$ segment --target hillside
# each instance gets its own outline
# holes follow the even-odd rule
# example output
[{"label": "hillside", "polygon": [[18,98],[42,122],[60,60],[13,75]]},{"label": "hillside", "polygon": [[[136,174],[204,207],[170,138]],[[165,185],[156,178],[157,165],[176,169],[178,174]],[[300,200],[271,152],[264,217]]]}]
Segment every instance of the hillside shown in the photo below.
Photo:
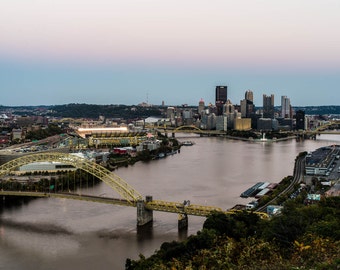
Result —
[{"label": "hillside", "polygon": [[136,269],[245,269],[340,269],[340,197],[325,198],[319,204],[309,205],[303,205],[303,195],[294,200],[287,201],[282,214],[267,220],[261,220],[256,214],[244,212],[233,215],[228,215],[216,213],[207,218],[201,231],[182,242],[163,243],[158,252],[146,259],[142,254],[138,261],[127,259],[125,268],[129,270]]}]

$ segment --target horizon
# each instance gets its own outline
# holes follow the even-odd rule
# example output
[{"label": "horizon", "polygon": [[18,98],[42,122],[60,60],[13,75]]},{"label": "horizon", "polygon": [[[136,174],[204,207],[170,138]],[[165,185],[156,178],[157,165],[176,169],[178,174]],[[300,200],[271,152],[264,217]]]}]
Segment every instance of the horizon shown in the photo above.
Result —
[{"label": "horizon", "polygon": [[[4,105],[0,104],[0,107],[6,107],[10,108],[21,107],[46,107],[59,106],[78,105],[85,105],[106,106],[112,106],[110,105],[117,106],[140,106],[140,104],[103,104],[83,103],[68,103],[66,104],[49,104],[29,105]],[[317,107],[340,107],[340,105],[292,105],[291,104],[292,108]],[[174,105],[176,104],[165,104],[164,103],[164,107],[193,107],[198,107],[198,105],[182,104]],[[151,107],[155,106],[159,107],[163,106],[162,104],[147,104]],[[254,104],[256,109],[257,108],[261,108],[264,106],[256,106],[256,104]],[[281,106],[281,105],[275,105],[274,108],[282,107]],[[206,108],[209,104],[205,104]],[[232,104],[235,105],[241,105],[239,104]]]},{"label": "horizon", "polygon": [[340,36],[335,32],[340,26],[340,2],[335,0],[315,1],[306,0],[296,1],[290,0],[273,2],[245,0],[238,2],[227,0],[217,0],[212,3],[189,0],[184,3],[176,0],[159,2],[155,0],[118,0],[113,3],[106,0],[66,1],[38,0],[30,3],[5,0],[0,5],[0,88],[3,94],[0,101],[5,106],[37,106],[41,104],[63,104],[80,103],[104,105],[109,104],[123,104],[132,105],[144,102],[155,104],[197,104],[201,98],[207,103],[215,103],[215,85],[228,85],[228,98],[234,104],[238,104],[248,89],[254,91],[254,104],[262,104],[262,95],[275,94],[275,106],[279,106],[281,96],[288,96],[293,106],[337,106],[340,81]]}]

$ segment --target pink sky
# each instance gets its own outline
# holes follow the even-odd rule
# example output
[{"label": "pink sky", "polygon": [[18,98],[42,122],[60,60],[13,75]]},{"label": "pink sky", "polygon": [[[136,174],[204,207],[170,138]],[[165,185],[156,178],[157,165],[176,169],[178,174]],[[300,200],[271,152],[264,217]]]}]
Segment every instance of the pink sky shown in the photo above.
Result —
[{"label": "pink sky", "polygon": [[340,24],[340,2],[328,0],[324,1],[307,0],[291,1],[260,1],[256,0],[242,1],[164,1],[122,0],[115,1],[45,0],[26,1],[16,0],[3,0],[0,5],[0,53],[19,58],[67,59],[72,58],[99,62],[103,61],[116,62],[132,61],[143,62],[158,62],[162,64],[223,65],[256,65],[260,66],[291,65],[306,67],[315,64],[323,66],[339,66],[340,50],[340,36],[338,31]]},{"label": "pink sky", "polygon": [[[340,82],[340,0],[334,0],[232,0],[173,0],[169,1],[145,0],[1,0],[0,5],[0,89],[18,94],[4,96],[1,101],[3,105],[28,104],[54,104],[78,102],[108,104],[106,103],[139,104],[148,95],[151,103],[160,104],[163,100],[170,104],[197,104],[202,96],[208,103],[214,100],[214,85],[228,85],[230,97],[237,104],[247,89],[253,90],[257,99],[257,104],[261,105],[262,94],[288,95],[294,105],[340,104],[337,99]],[[50,95],[40,95],[47,90]]]}]

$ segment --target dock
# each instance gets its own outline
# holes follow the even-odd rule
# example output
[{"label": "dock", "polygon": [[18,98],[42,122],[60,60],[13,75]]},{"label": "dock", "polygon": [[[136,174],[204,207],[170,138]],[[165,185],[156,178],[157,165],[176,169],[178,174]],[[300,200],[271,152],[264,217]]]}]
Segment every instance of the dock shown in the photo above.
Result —
[{"label": "dock", "polygon": [[265,183],[263,182],[259,182],[257,183],[250,188],[245,191],[241,193],[240,197],[244,198],[253,197],[259,192],[259,187],[260,187]]}]

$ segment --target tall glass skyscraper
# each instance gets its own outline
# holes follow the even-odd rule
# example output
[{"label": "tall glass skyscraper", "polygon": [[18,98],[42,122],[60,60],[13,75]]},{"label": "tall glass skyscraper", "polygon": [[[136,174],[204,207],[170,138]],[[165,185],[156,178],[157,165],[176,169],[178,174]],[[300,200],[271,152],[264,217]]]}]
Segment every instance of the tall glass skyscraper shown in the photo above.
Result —
[{"label": "tall glass skyscraper", "polygon": [[217,110],[217,115],[223,115],[223,106],[227,101],[227,86],[216,86],[216,94],[215,103]]},{"label": "tall glass skyscraper", "polygon": [[266,118],[274,118],[274,95],[268,96],[264,94],[263,97],[263,117]]}]

